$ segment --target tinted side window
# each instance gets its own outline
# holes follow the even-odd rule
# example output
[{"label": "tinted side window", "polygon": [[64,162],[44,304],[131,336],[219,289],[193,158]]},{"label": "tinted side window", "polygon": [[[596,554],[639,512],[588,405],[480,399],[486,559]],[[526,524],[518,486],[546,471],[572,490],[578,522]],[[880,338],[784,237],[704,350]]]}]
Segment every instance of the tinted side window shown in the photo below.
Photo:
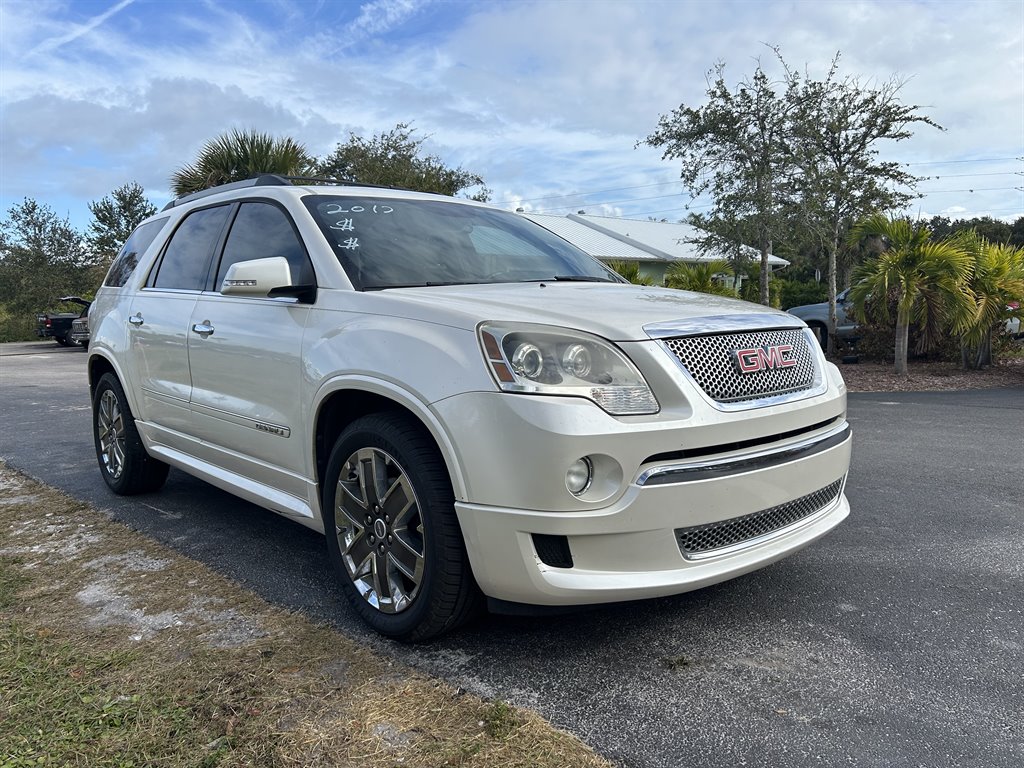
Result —
[{"label": "tinted side window", "polygon": [[168,219],[164,217],[139,226],[133,231],[112,263],[104,282],[104,286],[123,287],[137,265],[139,256],[147,250]]},{"label": "tinted side window", "polygon": [[237,262],[270,257],[283,257],[288,261],[293,285],[313,284],[316,280],[305,249],[286,214],[279,208],[271,204],[258,202],[248,202],[241,205],[230,230],[216,278],[215,289],[219,290],[229,267]]},{"label": "tinted side window", "polygon": [[211,257],[218,242],[231,207],[224,205],[195,211],[186,217],[173,235],[166,249],[156,275],[151,281],[152,287],[194,290],[202,290],[205,286]]}]

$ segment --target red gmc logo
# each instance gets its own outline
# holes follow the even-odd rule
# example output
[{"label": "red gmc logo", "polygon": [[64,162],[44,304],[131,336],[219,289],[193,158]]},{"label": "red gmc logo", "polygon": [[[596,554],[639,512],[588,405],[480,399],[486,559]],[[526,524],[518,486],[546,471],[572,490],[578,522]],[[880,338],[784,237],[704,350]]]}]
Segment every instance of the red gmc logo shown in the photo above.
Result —
[{"label": "red gmc logo", "polygon": [[733,350],[732,355],[739,371],[742,374],[748,374],[760,371],[792,367],[797,363],[792,345],[784,344],[782,345],[770,346]]}]

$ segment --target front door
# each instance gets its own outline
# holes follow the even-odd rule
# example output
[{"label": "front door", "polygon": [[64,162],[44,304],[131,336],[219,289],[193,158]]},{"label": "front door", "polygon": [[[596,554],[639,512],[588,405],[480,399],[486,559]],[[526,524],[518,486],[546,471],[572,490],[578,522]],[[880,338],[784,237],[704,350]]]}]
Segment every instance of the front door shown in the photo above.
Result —
[{"label": "front door", "polygon": [[[303,334],[311,306],[292,299],[250,298],[223,295],[216,289],[198,296],[189,322],[188,349],[192,385],[191,402],[194,433],[216,454],[216,464],[304,499],[307,495],[306,439],[309,403],[304,401],[301,368]],[[274,203],[245,201],[240,205],[227,237],[213,287],[219,288],[231,263],[281,255],[288,260],[293,284],[313,284],[313,270],[301,241],[287,213]]]}]

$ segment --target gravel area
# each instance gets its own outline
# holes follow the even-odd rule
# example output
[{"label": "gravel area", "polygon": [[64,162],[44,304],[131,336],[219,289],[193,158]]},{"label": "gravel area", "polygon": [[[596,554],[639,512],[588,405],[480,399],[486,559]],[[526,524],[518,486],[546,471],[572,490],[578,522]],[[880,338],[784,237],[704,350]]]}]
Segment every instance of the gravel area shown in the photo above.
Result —
[{"label": "gravel area", "polygon": [[1024,356],[1002,360],[998,365],[979,371],[964,371],[957,364],[940,362],[911,362],[908,366],[908,374],[905,378],[896,375],[892,364],[862,362],[850,364],[837,363],[850,392],[921,391],[938,391],[1013,387],[1024,388]]}]

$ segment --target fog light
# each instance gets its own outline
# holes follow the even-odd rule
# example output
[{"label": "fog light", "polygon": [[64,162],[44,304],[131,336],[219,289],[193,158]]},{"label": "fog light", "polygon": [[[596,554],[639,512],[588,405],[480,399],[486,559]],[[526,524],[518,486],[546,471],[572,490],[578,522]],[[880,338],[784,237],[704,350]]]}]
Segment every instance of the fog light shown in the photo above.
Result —
[{"label": "fog light", "polygon": [[565,480],[567,489],[573,494],[578,496],[585,492],[590,486],[593,478],[593,466],[591,461],[587,456],[579,459],[571,465],[567,471]]}]

